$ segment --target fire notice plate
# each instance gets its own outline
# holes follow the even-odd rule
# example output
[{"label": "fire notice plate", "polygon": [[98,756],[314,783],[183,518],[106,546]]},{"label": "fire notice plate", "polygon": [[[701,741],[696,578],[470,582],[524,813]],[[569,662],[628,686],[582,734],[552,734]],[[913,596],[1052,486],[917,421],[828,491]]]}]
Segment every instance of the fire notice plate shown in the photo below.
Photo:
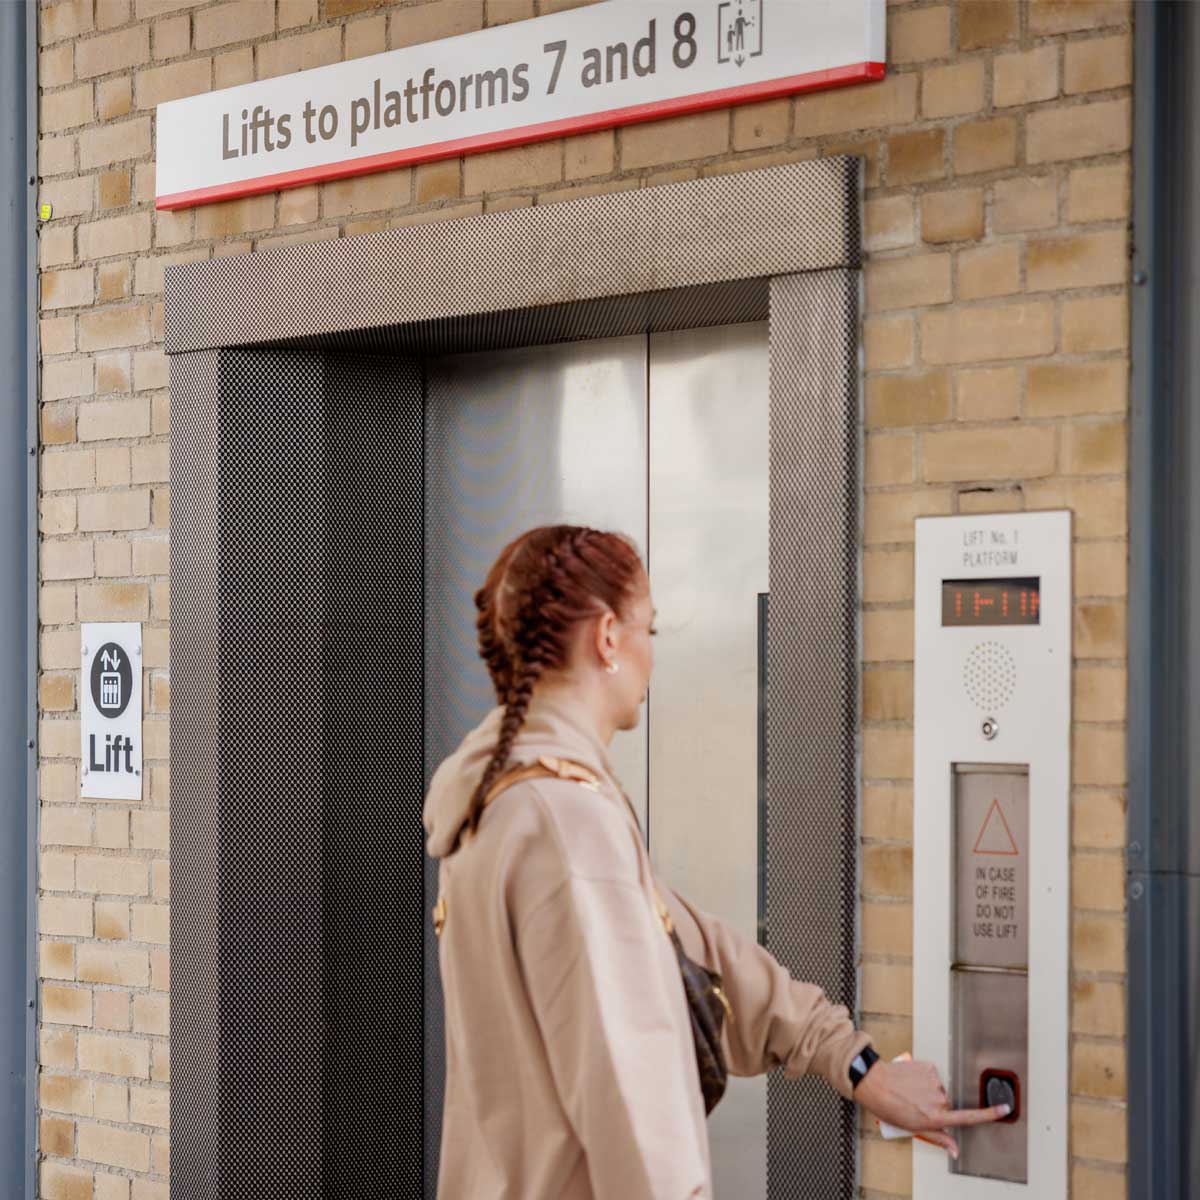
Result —
[{"label": "fire notice plate", "polygon": [[140,622],[122,623],[83,623],[81,643],[81,797],[141,801],[142,795],[142,638]]}]

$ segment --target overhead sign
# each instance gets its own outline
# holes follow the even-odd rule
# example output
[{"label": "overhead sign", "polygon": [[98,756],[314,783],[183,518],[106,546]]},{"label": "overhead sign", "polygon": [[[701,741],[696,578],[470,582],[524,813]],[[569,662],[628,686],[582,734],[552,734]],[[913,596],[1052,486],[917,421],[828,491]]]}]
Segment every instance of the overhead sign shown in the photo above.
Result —
[{"label": "overhead sign", "polygon": [[883,78],[885,58],[885,0],[607,0],[598,4],[159,105],[157,111],[157,208],[172,209],[675,115]]},{"label": "overhead sign", "polygon": [[81,795],[90,798],[132,800],[142,799],[142,643],[140,623],[84,623],[82,629],[81,714]]}]

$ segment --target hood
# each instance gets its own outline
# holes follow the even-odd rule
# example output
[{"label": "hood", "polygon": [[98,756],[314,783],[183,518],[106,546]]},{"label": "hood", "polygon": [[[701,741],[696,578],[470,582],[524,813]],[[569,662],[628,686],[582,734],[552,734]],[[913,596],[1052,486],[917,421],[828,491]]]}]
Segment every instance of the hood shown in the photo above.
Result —
[{"label": "hood", "polygon": [[[469,732],[454,752],[441,763],[434,774],[424,805],[423,821],[427,836],[427,851],[432,858],[443,858],[453,849],[466,818],[470,800],[494,751],[504,710],[496,706],[476,728]],[[509,765],[531,762],[543,753],[572,759],[609,778],[617,786],[605,748],[586,715],[562,701],[533,696],[526,719],[515,741]]]}]

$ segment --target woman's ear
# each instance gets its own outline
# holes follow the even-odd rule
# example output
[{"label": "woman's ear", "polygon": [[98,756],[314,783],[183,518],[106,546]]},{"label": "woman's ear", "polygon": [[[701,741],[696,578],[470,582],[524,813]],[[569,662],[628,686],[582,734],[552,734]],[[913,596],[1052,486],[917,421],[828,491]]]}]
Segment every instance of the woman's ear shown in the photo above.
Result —
[{"label": "woman's ear", "polygon": [[602,664],[610,661],[615,654],[617,646],[616,627],[616,618],[612,610],[606,610],[597,620],[595,648]]}]

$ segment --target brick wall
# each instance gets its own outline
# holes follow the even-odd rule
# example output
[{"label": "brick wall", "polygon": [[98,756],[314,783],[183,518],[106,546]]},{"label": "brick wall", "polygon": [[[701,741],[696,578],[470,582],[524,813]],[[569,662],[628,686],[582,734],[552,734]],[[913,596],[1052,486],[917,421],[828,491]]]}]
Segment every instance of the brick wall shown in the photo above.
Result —
[{"label": "brick wall", "polygon": [[[356,0],[71,0],[41,6],[41,198],[55,209],[40,230],[41,308],[40,799],[40,1194],[48,1200],[166,1200],[169,1155],[168,934],[168,456],[170,411],[161,341],[163,268],[169,264],[849,151],[867,159],[865,360],[866,478],[864,573],[863,1018],[888,1056],[911,1044],[912,519],[914,515],[1066,507],[1075,509],[1075,605],[1071,1117],[1073,1195],[1103,1200],[1125,1197],[1123,833],[1128,355],[1127,282],[1132,4],[1105,0],[924,0],[889,5],[889,78],[881,84],[679,119],[174,213],[153,211],[155,103],[572,6],[550,0],[436,0],[392,5]],[[137,806],[79,800],[79,621],[144,621],[146,798]],[[866,1197],[905,1196],[911,1191],[910,1149],[863,1132],[862,1180]]]}]

